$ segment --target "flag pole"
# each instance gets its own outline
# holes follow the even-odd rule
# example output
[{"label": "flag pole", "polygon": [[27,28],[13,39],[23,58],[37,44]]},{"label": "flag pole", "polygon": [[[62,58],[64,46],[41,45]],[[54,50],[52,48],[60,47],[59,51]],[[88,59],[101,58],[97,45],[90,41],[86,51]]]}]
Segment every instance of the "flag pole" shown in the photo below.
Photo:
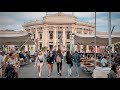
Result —
[{"label": "flag pole", "polygon": [[108,45],[109,49],[109,56],[110,66],[111,68],[111,12],[109,12],[109,18],[108,22],[109,30],[108,29],[109,35],[109,47]]},{"label": "flag pole", "polygon": [[95,42],[94,40],[95,44],[94,49],[95,47],[94,51],[95,50],[94,52],[95,60],[94,59],[95,65],[95,69],[96,67],[96,11],[95,13],[95,40],[94,38]]}]

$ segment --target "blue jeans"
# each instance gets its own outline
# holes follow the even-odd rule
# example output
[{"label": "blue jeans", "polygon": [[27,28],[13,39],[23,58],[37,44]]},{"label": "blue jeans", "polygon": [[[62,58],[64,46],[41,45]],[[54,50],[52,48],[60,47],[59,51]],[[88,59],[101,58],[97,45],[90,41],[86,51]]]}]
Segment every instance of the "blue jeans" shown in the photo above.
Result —
[{"label": "blue jeans", "polygon": [[76,76],[79,77],[80,65],[79,63],[74,63],[75,67]]},{"label": "blue jeans", "polygon": [[71,64],[68,64],[68,76],[72,75],[71,74]]}]

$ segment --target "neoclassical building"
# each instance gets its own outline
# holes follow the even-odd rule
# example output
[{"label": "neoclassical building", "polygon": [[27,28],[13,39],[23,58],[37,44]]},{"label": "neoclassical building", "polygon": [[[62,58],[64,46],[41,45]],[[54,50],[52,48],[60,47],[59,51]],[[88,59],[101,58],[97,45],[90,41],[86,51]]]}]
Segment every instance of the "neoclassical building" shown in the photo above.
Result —
[{"label": "neoclassical building", "polygon": [[[61,35],[62,39],[62,44],[65,48],[70,47],[70,43],[71,35],[72,33],[89,34],[94,34],[95,29],[95,25],[91,23],[79,22],[77,18],[75,16],[62,13],[63,12],[59,12],[57,13],[52,15],[48,15],[43,17],[43,20],[39,21],[38,20],[30,22],[27,22],[22,25],[25,31],[31,32],[33,34],[33,38],[36,42],[37,40],[37,44],[36,44],[38,49],[41,49],[43,47],[49,47],[47,48],[52,49],[55,45],[57,49],[60,44],[60,39],[59,35]],[[89,50],[90,47],[88,46],[85,47]],[[80,45],[81,48],[84,48],[82,47],[84,46]]]}]

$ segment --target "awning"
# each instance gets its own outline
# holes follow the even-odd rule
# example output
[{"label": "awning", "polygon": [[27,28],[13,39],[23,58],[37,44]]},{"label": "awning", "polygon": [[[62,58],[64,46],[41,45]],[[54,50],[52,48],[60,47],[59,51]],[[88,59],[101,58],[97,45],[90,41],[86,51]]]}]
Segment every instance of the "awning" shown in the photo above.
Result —
[{"label": "awning", "polygon": [[[80,45],[94,45],[95,40],[95,36],[93,35],[85,35],[75,34],[74,37],[74,42],[76,46],[79,42]],[[107,45],[109,40],[108,35],[97,35],[96,38],[96,45],[101,46],[106,46]],[[112,35],[112,44],[119,42],[120,42],[120,35]]]},{"label": "awning", "polygon": [[[0,45],[23,45],[25,42],[25,45],[34,45],[34,42],[31,38],[29,33],[24,33],[26,34],[21,34],[15,35],[17,34],[12,34],[0,35]],[[26,43],[26,41],[27,41],[27,42]]]}]

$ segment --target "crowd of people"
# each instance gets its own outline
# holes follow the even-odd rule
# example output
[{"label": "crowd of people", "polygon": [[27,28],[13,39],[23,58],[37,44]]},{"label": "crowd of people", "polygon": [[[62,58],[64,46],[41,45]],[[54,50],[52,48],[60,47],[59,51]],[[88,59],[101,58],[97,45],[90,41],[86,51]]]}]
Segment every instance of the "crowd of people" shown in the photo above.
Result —
[{"label": "crowd of people", "polygon": [[44,52],[40,50],[39,50],[35,52],[31,52],[27,51],[28,52],[23,51],[15,52],[17,51],[12,51],[8,53],[3,52],[5,51],[0,51],[0,77],[13,78],[18,78],[19,76],[19,70],[21,65],[28,64],[33,61],[34,62],[35,62],[34,68],[35,67],[37,66],[38,72],[39,72],[38,75],[40,78],[42,75],[42,69],[45,62],[47,62],[48,70],[48,77],[50,77],[53,71],[53,64],[56,63],[57,69],[57,76],[61,76],[62,74],[62,64],[64,60],[68,66],[68,76],[71,77],[72,71],[71,69],[74,63],[75,66],[76,74],[77,77],[79,77],[80,58],[80,57],[77,51],[74,54],[72,53],[68,50],[61,50],[59,47],[57,51],[56,49],[51,50],[47,50]]},{"label": "crowd of people", "polygon": [[[57,63],[56,64],[57,68],[57,76],[61,76],[62,74],[62,65],[63,61],[65,61],[68,67],[68,77],[71,77],[72,75],[72,70],[73,64],[75,67],[76,77],[79,77],[80,71],[79,73],[81,56],[78,52],[79,51],[71,52],[69,49],[61,50],[59,47],[57,51],[55,47],[55,49],[47,50],[44,52],[40,50],[39,50],[35,52],[23,52],[25,51],[18,52],[12,51],[8,53],[3,52],[5,51],[0,51],[0,77],[13,78],[18,78],[19,76],[19,69],[22,64],[22,63],[27,64],[28,64],[33,61],[34,63],[35,61],[34,67],[37,67],[39,73],[38,74],[39,77],[43,76],[42,75],[42,70],[45,62],[47,62],[48,70],[48,77],[50,77],[53,71],[53,64]],[[119,55],[113,55],[111,56],[112,58],[111,69],[108,75],[108,78],[119,78],[120,76],[120,59]],[[108,67],[110,65],[109,56],[105,55],[104,56],[100,55],[98,55],[96,61],[96,66],[104,67]],[[91,59],[94,59],[92,56]]]},{"label": "crowd of people", "polygon": [[26,51],[27,52],[23,51],[19,51],[17,52],[13,50],[11,50],[11,51],[7,53],[5,51],[1,51],[0,49],[0,77],[13,78],[18,78],[19,76],[18,71],[19,73],[19,69],[21,65],[25,65],[31,63],[33,61],[35,61],[35,55],[31,55],[31,53]]},{"label": "crowd of people", "polygon": [[111,67],[111,69],[108,75],[108,78],[120,78],[120,56],[116,54],[112,54],[111,57],[111,62],[109,56],[110,55],[106,55],[102,56],[101,54],[101,56],[97,56],[96,65],[96,66],[103,67]]},{"label": "crowd of people", "polygon": [[6,54],[4,51],[0,51],[0,77],[4,77],[3,76],[7,78],[14,78],[14,77],[18,78],[18,73],[20,66],[19,57],[18,53],[13,52],[15,51]]},{"label": "crowd of people", "polygon": [[73,63],[75,65],[76,77],[79,77],[79,73],[80,61],[80,56],[78,52],[76,51],[74,54],[72,53],[68,50],[61,50],[59,47],[57,51],[56,49],[50,50],[45,51],[47,52],[43,52],[40,50],[39,49],[38,54],[35,61],[35,66],[34,64],[35,68],[37,66],[39,74],[38,74],[40,78],[42,74],[42,69],[45,61],[46,59],[48,66],[48,77],[50,77],[53,71],[53,64],[56,63],[57,67],[57,76],[61,76],[62,74],[62,64],[64,60],[68,66],[68,76],[71,77],[72,72],[71,67],[72,69]]}]

